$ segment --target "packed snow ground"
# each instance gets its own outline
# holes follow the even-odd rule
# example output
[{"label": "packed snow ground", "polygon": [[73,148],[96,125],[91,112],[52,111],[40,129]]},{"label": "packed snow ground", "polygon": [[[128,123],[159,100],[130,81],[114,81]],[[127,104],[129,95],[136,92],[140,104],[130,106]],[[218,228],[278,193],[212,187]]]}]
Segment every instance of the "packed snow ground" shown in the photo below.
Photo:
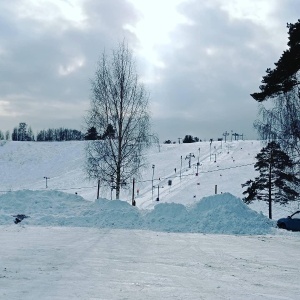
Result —
[{"label": "packed snow ground", "polygon": [[1,227],[0,270],[0,299],[9,300],[21,299],[28,300],[118,299],[209,299],[213,300],[222,299],[279,299],[292,300],[299,299],[299,237],[274,235],[262,236],[208,235],[199,234],[167,233],[147,231],[85,228],[8,226]]},{"label": "packed snow ground", "polygon": [[[275,222],[267,218],[267,204],[258,202],[249,207],[241,201],[242,193],[241,183],[255,176],[254,158],[262,146],[258,141],[223,142],[165,145],[151,148],[148,154],[149,166],[143,171],[143,177],[137,179],[134,195],[137,207],[130,206],[132,195],[131,182],[127,182],[127,190],[122,191],[122,201],[110,201],[114,196],[109,189],[101,188],[101,198],[96,201],[96,183],[86,180],[83,169],[84,159],[84,142],[45,143],[3,142],[0,148],[0,236],[1,240],[0,255],[0,299],[174,299],[298,299],[300,290],[297,278],[300,270],[299,248],[300,234],[276,229]],[[284,207],[274,205],[274,219],[288,215],[298,208],[298,203]],[[13,223],[15,214],[24,214],[29,216],[17,225]],[[49,177],[47,189],[44,177]],[[191,168],[188,158],[191,152]]]}]

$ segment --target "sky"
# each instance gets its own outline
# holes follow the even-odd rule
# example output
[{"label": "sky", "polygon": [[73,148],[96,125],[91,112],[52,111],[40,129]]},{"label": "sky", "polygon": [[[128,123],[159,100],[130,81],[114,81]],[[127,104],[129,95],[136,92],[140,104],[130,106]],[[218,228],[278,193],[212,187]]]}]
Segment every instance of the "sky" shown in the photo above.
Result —
[{"label": "sky", "polygon": [[26,122],[36,132],[42,129],[64,127],[85,130],[84,118],[89,107],[91,95],[91,81],[94,77],[98,60],[103,51],[109,52],[125,39],[133,52],[137,65],[139,77],[149,91],[152,128],[162,142],[168,139],[176,141],[188,134],[204,139],[218,139],[225,131],[243,134],[246,139],[257,138],[252,122],[257,118],[258,106],[249,93],[257,92],[266,69],[273,66],[287,46],[287,23],[295,23],[299,17],[300,2],[296,0],[212,0],[208,1],[184,0],[127,0],[102,1],[98,0],[28,0],[0,1],[0,131],[11,131],[21,122]]}]

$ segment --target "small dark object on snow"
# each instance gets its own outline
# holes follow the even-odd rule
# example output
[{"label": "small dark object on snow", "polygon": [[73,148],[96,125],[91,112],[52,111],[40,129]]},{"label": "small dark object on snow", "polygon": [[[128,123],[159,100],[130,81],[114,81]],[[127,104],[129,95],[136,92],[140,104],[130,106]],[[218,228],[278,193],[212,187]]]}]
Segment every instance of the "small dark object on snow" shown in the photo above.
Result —
[{"label": "small dark object on snow", "polygon": [[19,223],[24,219],[29,217],[23,214],[19,214],[17,215],[13,215],[13,217],[15,217],[14,223],[17,224]]}]

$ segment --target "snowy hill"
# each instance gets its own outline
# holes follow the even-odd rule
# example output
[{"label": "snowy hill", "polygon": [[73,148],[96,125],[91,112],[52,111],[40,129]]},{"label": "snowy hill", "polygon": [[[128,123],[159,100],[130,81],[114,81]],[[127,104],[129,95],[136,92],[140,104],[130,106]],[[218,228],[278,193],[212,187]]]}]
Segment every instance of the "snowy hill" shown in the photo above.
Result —
[{"label": "snowy hill", "polygon": [[[149,151],[147,157],[148,165],[143,171],[142,178],[136,179],[134,195],[138,207],[142,209],[153,209],[158,202],[154,201],[159,197],[159,203],[174,203],[189,205],[199,201],[204,197],[216,194],[229,193],[239,198],[243,197],[241,184],[252,178],[256,175],[254,169],[255,157],[262,147],[261,141],[236,141],[224,143],[215,141],[211,145],[208,141],[189,144],[164,144],[159,147],[155,144]],[[87,180],[84,170],[85,153],[84,148],[85,142],[5,142],[0,147],[0,163],[1,167],[0,180],[0,192],[2,193],[21,190],[54,190],[82,196],[86,200],[94,201],[97,193],[97,182]],[[274,206],[274,219],[293,212],[298,206],[298,202],[293,205],[286,207]],[[131,203],[132,195],[132,183],[128,181],[126,189],[121,191],[121,199]],[[109,199],[114,198],[114,190],[111,194],[110,187],[102,187],[100,197]],[[251,207],[267,216],[267,205],[263,203],[254,203]],[[46,181],[44,177],[48,177],[47,184],[48,188],[46,189]],[[152,190],[152,178],[154,187]]]},{"label": "snowy hill", "polygon": [[[267,204],[258,202],[250,206],[243,204],[241,183],[255,176],[254,158],[262,146],[258,141],[221,142],[166,145],[150,149],[148,155],[148,166],[143,171],[143,177],[137,179],[135,194],[137,207],[131,206],[132,189],[129,181],[126,190],[122,190],[122,201],[112,200],[110,190],[101,189],[101,198],[96,200],[96,183],[87,181],[83,170],[84,160],[84,142],[43,143],[27,142],[7,142],[0,145],[0,299],[8,300],[97,299],[262,299],[299,299],[298,275],[300,267],[299,252],[299,233],[286,231],[275,228],[275,222],[267,218]],[[297,208],[298,203],[286,207],[274,206],[274,218],[288,215]],[[28,216],[18,224],[13,223],[17,214]],[[188,159],[191,152],[191,168]],[[47,189],[45,177],[49,177]]]}]

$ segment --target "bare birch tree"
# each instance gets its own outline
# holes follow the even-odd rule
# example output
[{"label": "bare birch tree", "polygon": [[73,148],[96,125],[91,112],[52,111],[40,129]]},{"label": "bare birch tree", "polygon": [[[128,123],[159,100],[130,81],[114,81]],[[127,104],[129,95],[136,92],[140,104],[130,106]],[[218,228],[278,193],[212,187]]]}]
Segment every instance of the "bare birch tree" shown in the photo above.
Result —
[{"label": "bare birch tree", "polygon": [[87,141],[86,154],[86,170],[89,178],[97,179],[116,190],[116,199],[119,199],[121,187],[125,184],[129,184],[128,180],[134,176],[138,176],[141,168],[145,163],[144,151],[150,146],[150,120],[148,104],[149,97],[143,85],[139,80],[136,70],[132,53],[124,42],[114,49],[109,57],[104,51],[99,61],[94,80],[92,80],[92,90],[91,107],[86,120],[89,127],[94,126],[101,135],[109,128],[114,131],[114,134],[105,135],[103,140]]}]

